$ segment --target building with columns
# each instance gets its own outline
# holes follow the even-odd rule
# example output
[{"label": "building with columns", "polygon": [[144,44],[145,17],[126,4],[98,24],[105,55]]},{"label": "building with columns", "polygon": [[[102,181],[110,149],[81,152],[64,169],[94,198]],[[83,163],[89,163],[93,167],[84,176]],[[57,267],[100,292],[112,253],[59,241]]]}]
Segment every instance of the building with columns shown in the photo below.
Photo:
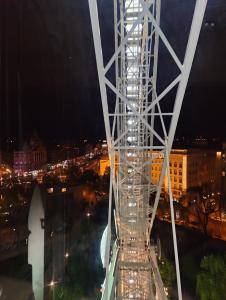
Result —
[{"label": "building with columns", "polygon": [[23,172],[27,172],[32,171],[39,170],[45,167],[47,163],[47,152],[45,147],[40,139],[37,135],[33,135],[30,140],[30,141],[24,143],[22,148],[18,151],[14,151],[14,162],[13,166],[14,168],[14,172],[18,173]]}]

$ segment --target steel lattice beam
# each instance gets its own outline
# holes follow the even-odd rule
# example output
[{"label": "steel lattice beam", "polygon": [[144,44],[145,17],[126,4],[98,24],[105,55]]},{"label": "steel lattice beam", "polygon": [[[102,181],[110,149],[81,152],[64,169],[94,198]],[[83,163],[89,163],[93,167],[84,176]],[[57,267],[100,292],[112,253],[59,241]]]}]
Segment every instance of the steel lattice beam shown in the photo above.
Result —
[{"label": "steel lattice beam", "polygon": [[[184,62],[181,62],[160,26],[161,0],[114,0],[114,13],[115,47],[114,53],[108,63],[104,66],[97,4],[96,0],[89,0],[89,4],[102,103],[109,155],[111,169],[109,201],[109,213],[105,254],[106,277],[103,288],[103,299],[166,299],[163,285],[154,251],[150,243],[150,236],[160,196],[164,175],[168,176],[172,227],[178,288],[178,298],[182,300],[179,265],[172,194],[169,167],[169,157],[182,104],[199,36],[207,0],[197,0],[186,51]],[[157,83],[159,42],[160,38],[178,68],[179,75],[161,92],[157,93]],[[113,195],[116,207],[115,214],[115,220],[117,235],[117,240],[110,263],[111,215]],[[151,181],[151,169],[157,156],[164,155],[160,177],[157,183]],[[171,90],[178,88],[173,105],[173,110],[163,112],[161,106],[166,96]],[[115,107],[113,113],[109,109],[107,93],[108,89],[115,94]],[[107,78],[108,72],[114,66],[116,77],[115,84]],[[153,208],[150,204],[150,196],[154,192],[155,198]],[[165,120],[166,117],[170,118],[170,127]]]}]

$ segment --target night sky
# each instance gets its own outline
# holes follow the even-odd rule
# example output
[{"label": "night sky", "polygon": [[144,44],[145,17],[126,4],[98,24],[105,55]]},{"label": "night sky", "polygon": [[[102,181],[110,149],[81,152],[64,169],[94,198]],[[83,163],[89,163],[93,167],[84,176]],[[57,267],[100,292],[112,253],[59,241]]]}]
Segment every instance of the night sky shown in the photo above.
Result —
[{"label": "night sky", "polygon": [[[0,0],[0,52],[1,58],[0,62],[1,124],[0,135],[2,140],[8,137],[27,138],[35,129],[42,138],[51,140],[57,137],[66,139],[95,138],[104,137],[104,130],[101,103],[96,68],[88,6],[88,0]],[[226,0],[209,0],[208,6],[192,71],[178,127],[177,134],[187,136],[196,135],[226,137],[226,61],[225,57],[226,49]],[[162,27],[181,60],[184,52],[195,1],[191,0],[162,0]],[[103,44],[107,59],[111,56],[113,49],[113,0],[99,0],[101,25],[102,26]],[[168,82],[170,73],[174,72],[164,47],[160,47],[159,92]]]}]

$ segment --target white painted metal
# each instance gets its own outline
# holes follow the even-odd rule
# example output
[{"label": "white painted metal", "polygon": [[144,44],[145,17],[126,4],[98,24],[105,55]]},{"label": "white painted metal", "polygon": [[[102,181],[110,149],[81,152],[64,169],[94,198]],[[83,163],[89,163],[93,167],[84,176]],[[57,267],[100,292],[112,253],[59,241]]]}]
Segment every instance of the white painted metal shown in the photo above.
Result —
[{"label": "white painted metal", "polygon": [[[90,11],[99,80],[111,169],[109,204],[109,214],[105,257],[106,277],[103,288],[103,294],[102,299],[119,299],[123,300],[136,299],[166,299],[164,288],[158,268],[158,261],[150,241],[150,236],[159,201],[162,184],[167,169],[168,178],[172,226],[178,289],[178,299],[182,299],[177,245],[169,166],[169,155],[172,145],[182,103],[190,72],[205,10],[208,0],[197,0],[184,62],[180,61],[160,26],[160,20],[161,0],[114,0],[115,51],[108,63],[104,67],[97,4],[96,0],[89,0]],[[161,93],[157,94],[157,81],[159,41],[160,38],[178,68],[178,75]],[[114,195],[115,203],[115,220],[117,236],[116,244],[118,249],[113,256],[110,264],[111,220],[112,200]],[[174,88],[178,89],[172,110],[163,111],[161,107],[166,95]],[[158,181],[152,182],[151,169],[157,166],[156,158],[164,156],[163,163],[158,165],[161,170],[161,175]],[[112,112],[109,109],[108,89],[115,94],[115,106]],[[115,69],[116,79],[114,84],[108,78],[108,73]],[[156,195],[153,207],[150,203],[150,194]],[[166,117],[170,121],[166,123]],[[115,266],[114,271],[111,266]]]},{"label": "white painted metal", "polygon": [[44,221],[44,211],[41,194],[40,189],[36,187],[32,198],[31,203],[28,220],[28,226],[30,233],[28,240],[28,262],[32,267],[32,286],[35,300],[44,300],[44,227],[43,229]]}]

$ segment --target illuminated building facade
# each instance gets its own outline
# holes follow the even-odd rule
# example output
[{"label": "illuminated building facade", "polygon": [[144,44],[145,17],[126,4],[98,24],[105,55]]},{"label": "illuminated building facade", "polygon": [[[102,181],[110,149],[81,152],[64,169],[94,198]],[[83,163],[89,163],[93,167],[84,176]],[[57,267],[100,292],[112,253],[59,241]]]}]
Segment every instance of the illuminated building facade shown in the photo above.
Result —
[{"label": "illuminated building facade", "polygon": [[[171,176],[173,197],[178,200],[183,196],[186,195],[190,188],[199,187],[203,185],[207,185],[211,186],[212,190],[216,191],[220,190],[220,176],[221,172],[219,168],[221,164],[221,153],[213,150],[201,149],[172,149],[170,156],[170,172]],[[161,173],[163,160],[163,156],[159,158],[153,158],[152,163],[150,174],[153,184],[158,184]],[[109,158],[107,156],[103,156],[100,160],[99,165],[99,175],[102,176],[105,174],[107,168],[111,167],[110,166]],[[166,193],[168,192],[168,183],[167,176],[165,176],[162,188],[162,191]]]},{"label": "illuminated building facade", "polygon": [[218,155],[220,162],[220,175],[221,173],[220,180],[220,190],[221,194],[220,209],[222,213],[225,213],[226,211],[226,143],[223,144],[222,154],[220,151]]},{"label": "illuminated building facade", "polygon": [[34,135],[30,140],[29,143],[25,142],[21,150],[17,151],[14,151],[14,170],[16,173],[34,171],[34,170],[38,170],[44,167],[47,163],[47,152],[42,142],[37,136],[38,135]]},{"label": "illuminated building facade", "polygon": [[[170,172],[171,176],[173,197],[178,200],[184,195],[192,188],[196,187],[200,187],[204,185],[210,186],[212,190],[216,190],[219,186],[219,174],[217,174],[218,166],[217,152],[212,150],[190,149],[173,149],[170,155]],[[160,175],[160,170],[162,163],[163,159],[157,159],[153,161],[152,170],[152,179],[153,183],[158,182]],[[163,186],[162,188],[163,192],[168,192],[168,181],[165,175]]]},{"label": "illuminated building facade", "polygon": [[109,158],[106,154],[105,156],[102,156],[99,162],[99,176],[104,176],[108,168],[110,168],[110,163]]}]

